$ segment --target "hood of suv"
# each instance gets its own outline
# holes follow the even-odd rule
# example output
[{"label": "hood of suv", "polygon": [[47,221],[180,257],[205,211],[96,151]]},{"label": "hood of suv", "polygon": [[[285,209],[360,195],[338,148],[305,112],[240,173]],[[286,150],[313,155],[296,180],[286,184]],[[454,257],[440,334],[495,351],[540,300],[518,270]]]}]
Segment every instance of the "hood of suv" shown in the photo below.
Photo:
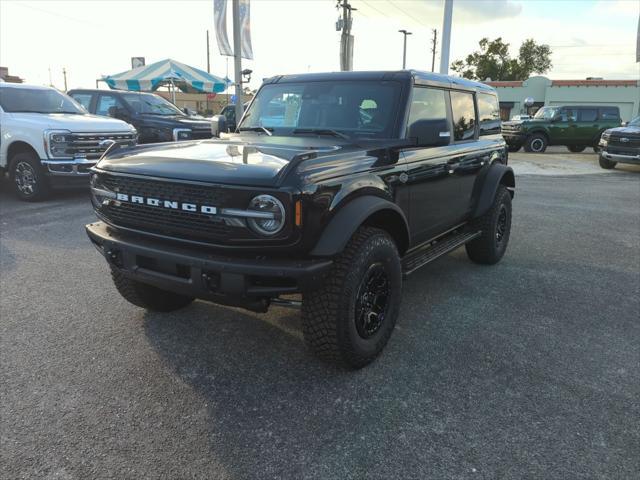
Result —
[{"label": "hood of suv", "polygon": [[235,136],[230,139],[193,141],[139,146],[114,152],[98,163],[97,168],[107,171],[182,180],[241,185],[274,186],[283,175],[285,170],[292,162],[326,155],[342,150],[345,146],[335,145],[335,139],[321,139],[278,137],[266,137],[254,134],[245,136]]},{"label": "hood of suv", "polygon": [[16,112],[11,114],[17,120],[23,121],[31,126],[36,126],[43,129],[54,129],[67,130],[78,133],[121,132],[128,132],[133,131],[133,127],[124,121],[108,117],[99,116],[88,114],[72,114],[56,113],[48,114],[25,112]]},{"label": "hood of suv", "polygon": [[620,127],[612,128],[605,131],[613,136],[623,136],[627,135],[635,137],[640,136],[640,126],[633,126],[629,125],[624,127]]}]

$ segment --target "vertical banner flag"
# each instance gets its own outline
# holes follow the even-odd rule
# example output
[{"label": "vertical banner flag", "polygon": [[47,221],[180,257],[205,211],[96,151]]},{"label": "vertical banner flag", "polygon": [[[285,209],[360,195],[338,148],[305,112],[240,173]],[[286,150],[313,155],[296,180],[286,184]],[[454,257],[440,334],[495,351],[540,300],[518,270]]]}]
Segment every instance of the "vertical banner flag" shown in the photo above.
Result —
[{"label": "vertical banner flag", "polygon": [[640,62],[640,15],[639,13],[638,24],[637,40],[636,53],[636,62]]},{"label": "vertical banner flag", "polygon": [[217,43],[221,55],[233,56],[233,52],[229,42],[227,31],[227,0],[214,0],[214,20]]},{"label": "vertical banner flag", "polygon": [[241,32],[241,57],[251,60],[253,59],[253,54],[251,41],[250,16],[250,0],[240,0],[239,5]]}]

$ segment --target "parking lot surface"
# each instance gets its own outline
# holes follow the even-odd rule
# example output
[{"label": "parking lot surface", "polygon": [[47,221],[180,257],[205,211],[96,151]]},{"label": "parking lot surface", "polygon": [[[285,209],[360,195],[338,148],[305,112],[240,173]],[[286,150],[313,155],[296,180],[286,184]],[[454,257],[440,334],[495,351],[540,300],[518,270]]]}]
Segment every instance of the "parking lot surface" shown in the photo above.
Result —
[{"label": "parking lot surface", "polygon": [[380,359],[357,373],[337,370],[316,360],[303,345],[298,313],[276,307],[264,315],[199,302],[172,314],[150,314],[125,302],[112,286],[106,264],[86,238],[82,225],[94,220],[86,192],[63,193],[44,203],[28,204],[13,200],[6,181],[0,185],[1,243],[0,361],[1,478],[85,479],[90,478],[208,478],[420,479],[501,478],[638,478],[640,458],[640,174],[630,171],[593,175],[518,177],[511,242],[503,262],[490,268],[470,263],[462,248],[408,278],[398,327]]}]

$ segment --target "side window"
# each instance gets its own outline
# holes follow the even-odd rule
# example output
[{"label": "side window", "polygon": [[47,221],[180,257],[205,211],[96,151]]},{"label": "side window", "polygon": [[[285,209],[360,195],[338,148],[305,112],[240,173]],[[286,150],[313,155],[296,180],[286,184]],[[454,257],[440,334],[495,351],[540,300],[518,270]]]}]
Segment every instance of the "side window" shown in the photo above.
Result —
[{"label": "side window", "polygon": [[579,111],[578,121],[583,122],[591,122],[596,121],[598,116],[598,112],[596,108],[588,109],[584,108],[580,110]]},{"label": "side window", "polygon": [[109,116],[109,108],[113,106],[121,107],[121,103],[119,101],[115,96],[111,95],[100,95],[96,109],[96,114],[98,115]]},{"label": "side window", "polygon": [[79,103],[80,103],[88,112],[90,107],[92,96],[92,95],[88,93],[76,93],[71,95],[74,100]]},{"label": "side window", "polygon": [[474,106],[473,94],[464,92],[452,91],[450,93],[451,99],[453,118],[454,136],[454,140],[458,141],[474,139],[475,134],[476,118]]},{"label": "side window", "polygon": [[577,110],[574,108],[568,108],[564,107],[566,108],[561,109],[559,113],[560,119],[561,121],[566,122],[573,122],[577,121]]},{"label": "side window", "polygon": [[424,120],[447,119],[446,107],[445,91],[440,89],[420,87],[415,87],[413,91],[413,96],[409,115],[408,126],[418,120]]},{"label": "side window", "polygon": [[229,106],[225,107],[222,113],[226,118],[227,122],[235,123],[235,106],[230,107]]},{"label": "side window", "polygon": [[602,107],[598,110],[600,110],[600,119],[605,120],[619,120],[620,117],[619,114],[618,108],[614,107]]},{"label": "side window", "polygon": [[497,97],[494,95],[483,93],[479,93],[477,96],[480,132],[481,135],[500,133],[500,128],[501,124],[500,117],[500,109]]}]

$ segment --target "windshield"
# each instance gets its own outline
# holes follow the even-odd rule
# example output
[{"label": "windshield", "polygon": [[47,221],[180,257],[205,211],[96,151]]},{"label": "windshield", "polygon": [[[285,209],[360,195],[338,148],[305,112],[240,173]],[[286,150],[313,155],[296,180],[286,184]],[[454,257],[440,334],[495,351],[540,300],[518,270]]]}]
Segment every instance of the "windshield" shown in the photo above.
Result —
[{"label": "windshield", "polygon": [[388,138],[393,135],[399,102],[401,83],[392,81],[313,81],[315,82],[272,84],[263,86],[247,111],[238,130],[266,128],[278,135],[325,133],[331,133],[338,136],[378,138]]},{"label": "windshield", "polygon": [[553,119],[556,115],[558,111],[558,109],[554,107],[541,107],[536,113],[534,117],[534,118],[539,119],[549,120]]},{"label": "windshield", "polygon": [[138,114],[172,115],[183,115],[185,114],[174,105],[160,96],[152,94],[137,94],[125,93],[121,96],[127,104]]},{"label": "windshield", "polygon": [[640,127],[640,116],[635,118],[628,123],[628,126],[636,126]]},{"label": "windshield", "polygon": [[4,87],[0,89],[0,104],[5,112],[28,112],[49,114],[52,113],[63,113],[84,115],[88,112],[70,97],[54,89],[18,88]]}]

